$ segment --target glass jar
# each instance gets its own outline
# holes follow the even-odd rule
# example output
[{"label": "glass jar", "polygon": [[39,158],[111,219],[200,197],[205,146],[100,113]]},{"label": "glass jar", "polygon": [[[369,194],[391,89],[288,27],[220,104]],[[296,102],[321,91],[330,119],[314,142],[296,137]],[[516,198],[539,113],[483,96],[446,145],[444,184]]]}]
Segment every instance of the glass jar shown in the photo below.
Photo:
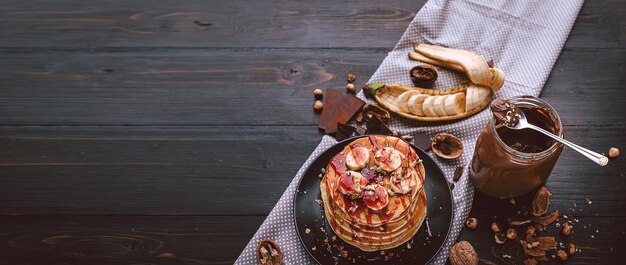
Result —
[{"label": "glass jar", "polygon": [[[514,130],[507,128],[500,124],[496,124],[495,119],[492,117],[478,137],[470,168],[470,177],[478,190],[489,196],[498,197],[515,197],[531,191],[544,183],[550,174],[563,148],[563,145],[538,132],[530,129]],[[530,96],[519,96],[509,100],[524,112],[529,123],[533,124],[562,137],[563,131],[560,118],[555,109],[546,102],[538,98]]]}]

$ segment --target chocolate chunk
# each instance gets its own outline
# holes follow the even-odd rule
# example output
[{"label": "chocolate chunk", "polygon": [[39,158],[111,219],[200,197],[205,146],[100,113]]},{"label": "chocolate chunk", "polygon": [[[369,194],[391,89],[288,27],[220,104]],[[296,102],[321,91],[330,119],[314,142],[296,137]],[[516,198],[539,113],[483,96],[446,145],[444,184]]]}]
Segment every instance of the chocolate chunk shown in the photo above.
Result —
[{"label": "chocolate chunk", "polygon": [[464,166],[457,166],[454,172],[453,181],[456,182],[460,179],[463,173]]},{"label": "chocolate chunk", "polygon": [[356,130],[356,134],[357,136],[361,136],[366,134],[367,130],[365,127],[358,125],[357,124]]},{"label": "chocolate chunk", "polygon": [[357,122],[367,122],[372,116],[376,115],[380,119],[384,121],[390,119],[390,113],[386,110],[379,107],[375,105],[369,104],[365,104],[362,110],[361,111],[357,116]]},{"label": "chocolate chunk", "polygon": [[392,135],[391,134],[392,132],[388,127],[378,116],[374,115],[367,121],[366,125],[367,129],[367,134]]},{"label": "chocolate chunk", "polygon": [[337,132],[335,137],[337,141],[341,141],[351,137],[356,130],[356,128],[347,124],[339,123],[337,125]]},{"label": "chocolate chunk", "polygon": [[424,151],[427,151],[431,149],[431,138],[428,134],[424,133],[418,133],[414,135],[413,143],[419,148]]},{"label": "chocolate chunk", "polygon": [[319,125],[319,129],[327,134],[333,134],[337,132],[337,123],[347,123],[363,106],[365,102],[353,95],[345,93],[341,89],[333,88],[326,89],[326,96],[324,102],[324,107],[321,114]]}]

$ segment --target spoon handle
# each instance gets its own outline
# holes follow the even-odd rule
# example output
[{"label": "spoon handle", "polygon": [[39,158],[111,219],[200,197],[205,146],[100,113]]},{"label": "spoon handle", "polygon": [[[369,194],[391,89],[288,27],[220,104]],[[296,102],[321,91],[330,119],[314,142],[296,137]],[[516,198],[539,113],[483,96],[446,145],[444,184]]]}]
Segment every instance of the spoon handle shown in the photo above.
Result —
[{"label": "spoon handle", "polygon": [[540,132],[550,137],[555,140],[560,142],[575,150],[601,166],[607,165],[609,159],[603,155],[582,147],[578,145],[568,141],[549,132],[539,127],[529,124],[528,123],[528,128],[530,128]]}]

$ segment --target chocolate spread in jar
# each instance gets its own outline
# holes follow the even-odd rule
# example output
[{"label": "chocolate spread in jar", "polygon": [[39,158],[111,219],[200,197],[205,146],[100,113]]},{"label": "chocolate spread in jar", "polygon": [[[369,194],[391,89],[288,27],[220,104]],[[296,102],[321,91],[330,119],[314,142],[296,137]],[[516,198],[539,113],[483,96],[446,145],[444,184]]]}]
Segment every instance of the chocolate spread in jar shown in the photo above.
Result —
[{"label": "chocolate spread in jar", "polygon": [[470,175],[477,189],[488,195],[496,197],[510,197],[522,195],[534,189],[546,181],[561,152],[563,145],[540,133],[530,129],[515,130],[507,128],[503,123],[511,120],[500,114],[513,113],[515,108],[523,111],[529,123],[542,128],[557,135],[562,135],[562,130],[558,116],[552,108],[542,100],[532,97],[517,98],[517,102],[510,102],[515,106],[508,106],[506,111],[502,112],[503,106],[496,106],[494,113],[494,118],[482,131],[477,141],[474,155],[471,165]]}]

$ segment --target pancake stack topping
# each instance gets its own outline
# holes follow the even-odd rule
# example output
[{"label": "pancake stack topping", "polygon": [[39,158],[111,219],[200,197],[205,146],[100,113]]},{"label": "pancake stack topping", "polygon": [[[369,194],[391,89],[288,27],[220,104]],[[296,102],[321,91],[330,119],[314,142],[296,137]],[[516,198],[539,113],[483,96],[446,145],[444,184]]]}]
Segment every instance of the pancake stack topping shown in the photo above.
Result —
[{"label": "pancake stack topping", "polygon": [[423,189],[425,172],[420,159],[410,145],[398,138],[389,136],[369,136],[357,139],[347,145],[344,150],[331,159],[320,186],[325,216],[335,234],[344,241],[364,251],[375,251],[393,248],[406,242],[413,237],[421,225],[426,215],[426,207],[425,194]]}]

